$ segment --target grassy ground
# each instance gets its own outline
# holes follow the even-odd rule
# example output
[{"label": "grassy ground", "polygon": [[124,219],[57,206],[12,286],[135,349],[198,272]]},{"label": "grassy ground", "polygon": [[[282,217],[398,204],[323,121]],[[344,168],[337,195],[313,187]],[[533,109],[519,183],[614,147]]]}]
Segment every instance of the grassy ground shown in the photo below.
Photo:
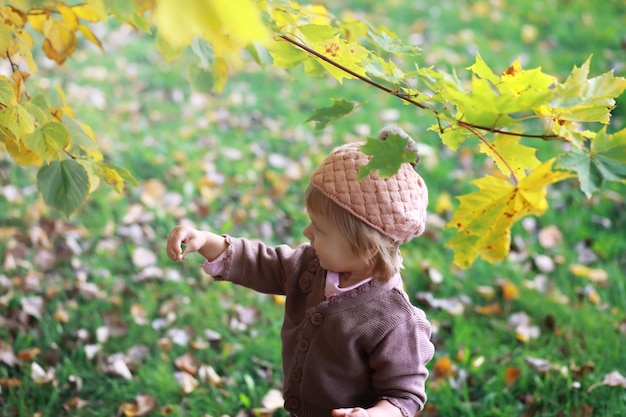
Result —
[{"label": "grassy ground", "polygon": [[[344,85],[271,71],[267,73],[244,72],[231,82],[223,96],[192,95],[185,81],[183,63],[163,63],[147,39],[116,29],[105,34],[106,53],[82,51],[62,70],[41,70],[42,87],[60,82],[81,119],[93,126],[112,161],[131,170],[143,184],[120,197],[103,186],[73,218],[64,221],[34,199],[32,172],[3,163],[0,199],[0,251],[3,262],[0,293],[0,416],[84,416],[138,415],[147,398],[156,398],[156,415],[234,415],[262,407],[262,399],[271,389],[280,387],[280,300],[210,281],[198,271],[196,259],[173,265],[163,253],[164,239],[173,225],[184,220],[216,231],[293,244],[303,241],[301,230],[307,221],[301,209],[301,194],[311,168],[332,146],[369,129],[373,132],[396,116],[432,151],[421,167],[433,200],[433,222],[427,235],[405,247],[405,282],[414,302],[424,308],[435,326],[437,351],[429,380],[429,416],[618,416],[626,414],[626,389],[599,384],[613,370],[625,375],[626,297],[624,278],[626,259],[624,186],[613,186],[587,202],[571,183],[554,188],[550,197],[551,209],[545,216],[515,226],[512,257],[498,266],[478,262],[466,272],[451,267],[451,255],[443,246],[451,232],[438,226],[450,213],[434,211],[438,196],[468,192],[468,181],[483,168],[481,160],[465,165],[465,156],[444,151],[433,134],[420,135],[420,115],[389,98],[377,97],[359,112],[320,134],[304,123],[313,109],[329,105],[329,97],[369,98],[376,93],[352,82]],[[561,77],[594,53],[593,72],[600,73],[613,68],[623,74],[625,6],[619,1],[489,2],[447,1],[432,5],[429,1],[396,2],[345,1],[377,21],[423,41],[425,63],[460,69],[471,62],[475,49],[496,69],[504,69],[520,54],[528,67],[540,66]],[[115,361],[118,353],[129,363],[130,379]],[[557,230],[563,239],[548,246],[545,238]],[[195,370],[197,385],[183,378],[184,370]],[[624,125],[623,110],[617,112],[615,127]],[[9,351],[20,359],[9,367]]]}]

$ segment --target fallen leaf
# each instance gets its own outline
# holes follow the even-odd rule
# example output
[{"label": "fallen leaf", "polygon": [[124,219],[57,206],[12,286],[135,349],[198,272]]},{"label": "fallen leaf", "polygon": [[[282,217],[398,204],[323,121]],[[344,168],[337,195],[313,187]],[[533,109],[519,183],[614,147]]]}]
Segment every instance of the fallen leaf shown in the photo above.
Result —
[{"label": "fallen leaf", "polygon": [[45,370],[38,364],[34,361],[31,365],[31,378],[36,385],[42,385],[50,383],[55,383],[55,368],[49,368]]},{"label": "fallen leaf", "polygon": [[540,335],[540,328],[537,326],[532,324],[530,317],[524,312],[519,312],[511,315],[508,321],[509,326],[515,329],[517,338],[521,343],[527,343],[531,339],[537,339]]},{"label": "fallen leaf", "polygon": [[198,370],[198,375],[201,381],[209,383],[210,385],[218,387],[223,385],[224,382],[222,377],[217,373],[213,367],[206,365],[201,365]]},{"label": "fallen leaf", "polygon": [[536,358],[529,356],[525,356],[524,361],[534,370],[541,374],[545,374],[550,371],[557,371],[565,376],[569,373],[566,367],[554,364],[547,360],[546,359]]},{"label": "fallen leaf", "polygon": [[185,372],[177,372],[173,374],[176,381],[180,386],[183,392],[187,394],[191,393],[195,390],[199,383],[194,377],[189,374]]},{"label": "fallen leaf", "polygon": [[199,364],[198,360],[190,353],[187,353],[175,359],[174,363],[179,370],[185,372],[189,373],[190,375],[194,376],[198,373]]},{"label": "fallen leaf", "polygon": [[8,345],[1,341],[0,342],[0,362],[1,362],[10,367],[17,366],[19,363],[18,359],[14,354],[12,346]]},{"label": "fallen leaf", "polygon": [[90,404],[90,402],[86,400],[84,400],[78,397],[74,397],[63,404],[63,408],[67,411],[82,409],[83,408]]},{"label": "fallen leaf", "polygon": [[21,386],[21,380],[17,378],[0,378],[0,387],[12,388]]},{"label": "fallen leaf", "polygon": [[563,242],[563,236],[560,230],[554,225],[550,225],[540,230],[538,234],[538,239],[541,246],[546,249],[553,248],[557,246]]},{"label": "fallen leaf", "polygon": [[35,348],[30,348],[24,349],[18,352],[17,357],[18,355],[18,358],[24,361],[31,361],[41,353],[41,349],[37,347],[33,347]]},{"label": "fallen leaf", "polygon": [[120,406],[120,410],[125,416],[130,417],[140,417],[145,416],[157,409],[157,403],[156,398],[149,395],[143,394],[138,394],[135,398],[133,403],[125,402]]},{"label": "fallen leaf", "polygon": [[147,312],[144,306],[136,303],[131,306],[130,312],[132,317],[135,323],[139,325],[144,325],[148,324],[147,313]]},{"label": "fallen leaf", "polygon": [[89,345],[85,345],[84,348],[85,354],[88,360],[92,360],[101,349],[101,345],[91,344]]},{"label": "fallen leaf", "polygon": [[477,313],[489,316],[497,315],[501,313],[502,313],[502,306],[497,301],[486,306],[479,306],[474,309]]},{"label": "fallen leaf", "polygon": [[467,296],[463,295],[456,297],[445,299],[437,299],[429,292],[420,292],[416,294],[416,299],[426,304],[432,308],[439,308],[447,312],[452,315],[460,315],[464,313],[466,306],[470,304],[471,300]]},{"label": "fallen leaf", "polygon": [[503,301],[510,301],[517,298],[519,295],[519,290],[517,286],[508,280],[496,280],[496,285],[500,288],[502,295]]},{"label": "fallen leaf", "polygon": [[281,391],[276,389],[272,389],[267,393],[265,394],[261,401],[261,403],[265,409],[269,412],[270,415],[275,411],[282,408],[284,404],[283,396]]},{"label": "fallen leaf", "polygon": [[480,296],[485,300],[487,301],[491,301],[495,296],[495,288],[491,286],[489,286],[481,285],[477,287],[477,291]]},{"label": "fallen leaf", "polygon": [[608,274],[605,270],[597,268],[591,268],[584,265],[574,264],[570,265],[569,269],[571,273],[577,276],[586,278],[593,282],[598,283],[604,283],[608,281]]},{"label": "fallen leaf", "polygon": [[434,363],[433,369],[435,376],[441,378],[446,378],[454,375],[454,371],[453,366],[451,359],[447,356],[442,356]]},{"label": "fallen leaf", "polygon": [[41,319],[43,310],[43,298],[38,296],[32,297],[25,297],[21,299],[22,311],[26,314],[37,319]]},{"label": "fallen leaf", "polygon": [[67,310],[61,306],[59,306],[53,316],[55,320],[61,323],[68,323],[70,318]]},{"label": "fallen leaf", "polygon": [[590,392],[598,387],[603,385],[613,387],[617,387],[626,388],[626,377],[625,377],[617,371],[613,371],[605,375],[602,381],[593,385],[589,387],[588,392]]},{"label": "fallen leaf", "polygon": [[142,247],[138,247],[133,251],[132,258],[132,262],[137,268],[142,269],[155,265],[157,261],[157,255],[152,251],[146,248]]},{"label": "fallen leaf", "polygon": [[510,366],[506,368],[505,373],[504,381],[507,386],[511,386],[513,384],[518,380],[521,375],[521,372],[518,367]]},{"label": "fallen leaf", "polygon": [[107,358],[107,362],[106,366],[104,370],[107,374],[114,376],[120,377],[127,380],[132,380],[132,374],[127,365],[122,354],[115,354]]}]

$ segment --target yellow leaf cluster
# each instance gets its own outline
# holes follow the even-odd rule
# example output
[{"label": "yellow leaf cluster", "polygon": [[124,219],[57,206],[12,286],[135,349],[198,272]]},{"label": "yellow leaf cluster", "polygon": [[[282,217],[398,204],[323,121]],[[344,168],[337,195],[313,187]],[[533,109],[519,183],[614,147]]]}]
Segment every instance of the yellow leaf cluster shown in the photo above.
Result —
[{"label": "yellow leaf cluster", "polygon": [[185,2],[185,6],[181,8],[181,2],[174,0],[157,0],[154,15],[154,20],[160,35],[172,46],[176,48],[182,48],[191,44],[192,40],[197,37],[204,39],[212,45],[216,56],[220,57],[231,56],[253,41],[263,42],[269,39],[269,32],[261,20],[260,10],[252,0],[230,0],[225,2],[216,0],[190,0]]},{"label": "yellow leaf cluster", "polygon": [[510,229],[515,222],[525,216],[542,214],[548,207],[546,197],[548,185],[573,177],[571,173],[551,170],[555,159],[551,159],[538,167],[516,185],[514,185],[502,178],[493,176],[484,177],[473,182],[479,189],[478,191],[459,197],[460,205],[447,226],[457,228],[459,232],[445,245],[455,250],[454,263],[463,268],[469,267],[478,256],[489,262],[497,262],[502,260],[508,255],[510,244]]}]

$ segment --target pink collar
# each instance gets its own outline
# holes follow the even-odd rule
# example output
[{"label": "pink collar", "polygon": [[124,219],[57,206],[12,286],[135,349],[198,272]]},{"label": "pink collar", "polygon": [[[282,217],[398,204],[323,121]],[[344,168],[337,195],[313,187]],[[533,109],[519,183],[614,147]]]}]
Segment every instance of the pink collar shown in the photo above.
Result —
[{"label": "pink collar", "polygon": [[339,287],[339,273],[328,270],[326,276],[325,288],[324,292],[326,299],[345,293],[354,289],[372,280],[372,277],[369,277],[349,287]]}]

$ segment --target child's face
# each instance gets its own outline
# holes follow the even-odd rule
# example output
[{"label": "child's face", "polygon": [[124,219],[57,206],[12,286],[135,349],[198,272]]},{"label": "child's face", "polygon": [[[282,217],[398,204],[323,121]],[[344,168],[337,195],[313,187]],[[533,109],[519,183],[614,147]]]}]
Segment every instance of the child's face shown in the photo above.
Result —
[{"label": "child's face", "polygon": [[319,259],[322,268],[351,276],[354,278],[360,277],[364,279],[370,276],[370,268],[363,259],[353,253],[349,243],[336,225],[333,220],[315,213],[309,212],[311,223],[303,230],[303,234],[309,239]]}]

